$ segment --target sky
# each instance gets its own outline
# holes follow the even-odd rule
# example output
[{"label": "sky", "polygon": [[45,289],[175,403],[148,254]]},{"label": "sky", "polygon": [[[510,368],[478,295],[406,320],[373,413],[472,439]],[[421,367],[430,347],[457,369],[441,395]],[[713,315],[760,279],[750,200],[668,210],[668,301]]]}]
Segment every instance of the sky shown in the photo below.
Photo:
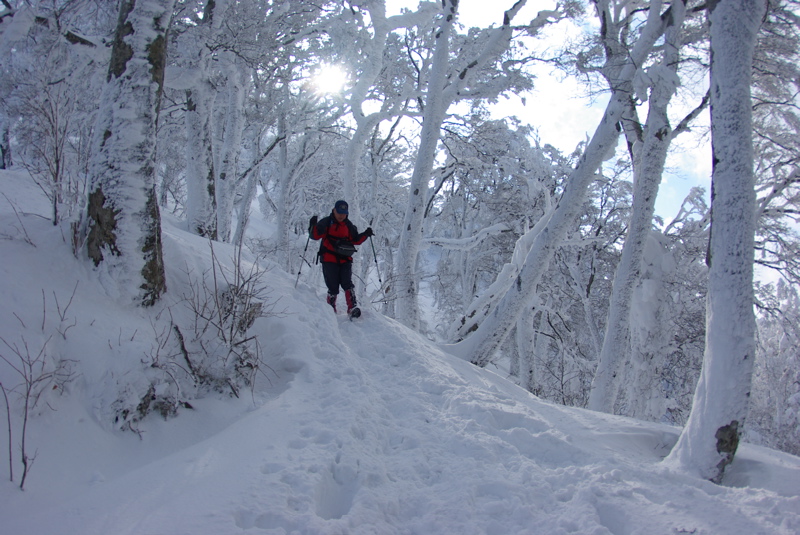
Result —
[{"label": "sky", "polygon": [[[185,223],[163,214],[163,231],[168,290],[159,306],[144,310],[111,299],[99,285],[90,262],[72,255],[68,230],[48,222],[49,206],[38,187],[21,171],[0,171],[0,355],[18,364],[13,348],[26,357],[60,357],[72,373],[70,381],[47,387],[28,421],[26,448],[36,456],[23,492],[18,487],[22,470],[19,456],[22,422],[18,396],[11,391],[14,482],[9,480],[9,462],[0,463],[0,531],[5,535],[222,535],[232,534],[409,535],[640,535],[660,534],[793,535],[800,532],[800,458],[743,442],[721,486],[660,463],[678,438],[678,428],[556,405],[536,398],[493,369],[481,369],[455,357],[364,303],[364,316],[353,322],[324,304],[325,291],[316,265],[299,279],[264,259],[267,317],[257,319],[249,333],[258,338],[267,369],[239,398],[219,393],[199,397],[186,387],[180,397],[191,405],[167,422],[154,413],[134,425],[137,434],[114,425],[114,403],[136,404],[161,368],[181,376],[175,340],[164,340],[172,319],[188,333],[186,301],[190,278],[211,269],[209,242],[185,231]],[[0,358],[0,381],[9,391],[21,377]],[[255,213],[249,231],[264,236],[275,230]],[[216,259],[229,266],[235,252],[225,244],[215,244]],[[0,418],[0,459],[8,459],[5,418]],[[160,382],[159,392],[166,392],[173,384]]]},{"label": "sky", "polygon": [[[552,145],[567,154],[572,152],[579,143],[591,137],[601,118],[607,101],[607,96],[588,97],[585,89],[575,79],[566,77],[545,64],[532,67],[537,77],[533,91],[522,100],[518,97],[512,97],[500,102],[494,109],[498,117],[514,115],[537,129],[541,143]],[[693,186],[703,186],[709,199],[711,172],[710,140],[703,135],[707,114],[702,117],[693,133],[684,134],[675,141],[668,159],[656,203],[656,214],[668,220],[676,215],[682,202]],[[504,11],[512,7],[516,0],[488,3],[484,0],[459,0],[459,21],[466,27],[498,26],[502,21]],[[568,22],[561,22],[554,31],[545,30],[546,42],[552,42],[554,47],[560,46],[566,36],[578,36],[579,28]],[[551,2],[537,2],[529,0],[514,20],[520,24],[529,22],[542,10],[551,9],[555,4]],[[391,15],[399,12],[402,7],[412,9],[418,5],[418,0],[387,0],[387,14]],[[685,113],[697,103],[689,102],[681,113]],[[620,142],[620,151],[625,149]]]}]

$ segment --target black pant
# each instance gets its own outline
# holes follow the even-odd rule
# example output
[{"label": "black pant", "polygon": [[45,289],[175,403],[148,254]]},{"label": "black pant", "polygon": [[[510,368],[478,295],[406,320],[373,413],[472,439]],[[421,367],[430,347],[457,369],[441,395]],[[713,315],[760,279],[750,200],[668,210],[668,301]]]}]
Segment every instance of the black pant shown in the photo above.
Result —
[{"label": "black pant", "polygon": [[340,285],[343,291],[351,290],[354,286],[352,280],[352,262],[343,263],[323,262],[322,267],[324,280],[330,295],[338,295]]}]

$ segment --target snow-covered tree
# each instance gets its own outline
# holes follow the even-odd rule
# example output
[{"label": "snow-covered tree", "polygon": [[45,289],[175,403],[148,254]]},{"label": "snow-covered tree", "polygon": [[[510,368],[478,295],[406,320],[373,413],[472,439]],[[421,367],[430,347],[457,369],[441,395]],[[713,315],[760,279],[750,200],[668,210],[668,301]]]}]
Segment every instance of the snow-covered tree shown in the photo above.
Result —
[{"label": "snow-covered tree", "polygon": [[[356,55],[361,55],[356,64],[352,66],[354,83],[352,88],[345,96],[351,117],[355,122],[355,128],[343,155],[342,168],[342,191],[344,199],[350,199],[350,219],[361,225],[361,203],[357,188],[361,160],[372,133],[381,122],[393,119],[405,111],[407,101],[415,96],[416,90],[411,79],[388,80],[379,84],[381,91],[375,91],[377,82],[388,73],[395,74],[396,69],[386,65],[387,58],[397,62],[400,58],[388,56],[386,49],[389,42],[390,33],[408,31],[418,26],[426,27],[438,12],[433,3],[422,3],[416,12],[407,12],[390,17],[386,16],[385,0],[379,0],[365,4],[366,14],[354,5],[352,11],[345,11],[361,26],[360,37],[354,42],[350,34],[341,35],[330,27],[329,31],[338,42],[339,54],[345,58],[355,55],[343,53],[353,44],[357,45]],[[364,27],[367,17],[369,21],[369,27]],[[351,43],[345,43],[349,36]]]},{"label": "snow-covered tree", "polygon": [[[651,87],[650,94],[639,97],[648,100],[648,116],[641,136],[630,136],[629,144],[632,148],[634,186],[632,214],[620,261],[616,271],[603,344],[599,357],[589,401],[589,409],[613,412],[619,382],[615,381],[621,365],[629,354],[629,329],[632,295],[639,278],[646,241],[651,230],[656,198],[669,146],[673,133],[668,117],[668,105],[679,84],[677,73],[680,57],[680,42],[686,4],[681,1],[671,3],[672,21],[665,33],[664,53],[661,61],[647,69],[648,82]],[[618,35],[618,32],[609,32],[603,39],[608,42],[608,35]]]},{"label": "snow-covered tree", "polygon": [[447,0],[443,3],[444,13],[441,19],[441,24],[436,33],[436,43],[430,69],[429,90],[426,96],[425,111],[416,162],[409,186],[409,199],[401,233],[398,254],[397,307],[396,311],[397,317],[411,327],[416,329],[419,325],[419,314],[417,302],[418,285],[415,277],[417,257],[423,230],[424,209],[427,198],[427,183],[434,161],[439,140],[439,131],[447,109],[444,92],[449,59],[451,34],[455,25],[458,5],[457,0]]},{"label": "snow-covered tree", "polygon": [[709,5],[711,68],[710,82],[713,173],[712,177],[711,234],[708,253],[709,273],[706,326],[706,346],[702,371],[687,424],[666,462],[716,482],[721,481],[726,467],[734,458],[747,414],[753,366],[755,359],[755,321],[753,309],[753,273],[755,217],[755,197],[753,167],[751,92],[750,88],[753,52],[758,32],[767,4],[760,0],[721,0]]},{"label": "snow-covered tree", "polygon": [[[599,332],[610,294],[613,269],[618,261],[620,244],[630,213],[630,183],[623,179],[626,165],[603,168],[601,176],[593,182],[574,231],[570,232],[562,245],[557,249],[549,266],[537,288],[537,299],[530,313],[524,311],[518,323],[529,322],[536,326],[536,340],[531,352],[519,348],[520,359],[530,358],[536,375],[528,381],[528,389],[540,396],[565,404],[582,407],[586,405],[595,360],[602,342]],[[509,353],[507,343],[499,354]]]},{"label": "snow-covered tree", "polygon": [[178,88],[185,90],[185,109],[184,113],[185,135],[185,215],[190,231],[213,239],[217,238],[215,174],[212,141],[212,115],[214,99],[213,68],[212,70],[214,44],[218,41],[217,35],[222,29],[224,2],[208,1],[203,8],[202,17],[196,21],[191,17],[185,24],[189,27],[179,33],[175,46],[182,62],[175,64],[171,67],[177,71],[176,80],[168,80]]},{"label": "snow-covered tree", "polygon": [[[609,77],[614,80],[612,94],[603,116],[581,159],[568,179],[563,195],[547,220],[542,222],[526,255],[520,258],[519,271],[514,283],[499,303],[467,340],[459,343],[453,351],[468,358],[473,363],[483,366],[492,360],[495,352],[507,338],[523,311],[531,309],[536,299],[536,288],[548,266],[556,249],[575,224],[588,190],[598,168],[615,150],[620,130],[618,124],[628,109],[628,102],[633,90],[634,78],[665,30],[673,21],[670,9],[663,11],[661,2],[652,2],[649,7],[646,20],[631,48],[609,56],[606,60]],[[613,6],[608,2],[597,2],[597,8],[601,21],[613,20]]]},{"label": "snow-covered tree", "polygon": [[167,50],[167,33],[172,17],[175,0],[155,0],[147,3],[125,0],[120,4],[119,19],[113,44],[107,79],[98,113],[91,169],[91,183],[88,203],[86,248],[88,255],[101,272],[101,281],[107,289],[145,306],[155,304],[166,289],[166,284],[162,251],[160,215],[156,191],[156,129],[163,83]]},{"label": "snow-covered tree", "polygon": [[[424,74],[427,78],[424,82],[424,103],[419,147],[413,173],[410,180],[406,213],[402,226],[397,263],[397,318],[413,328],[419,327],[418,290],[416,267],[420,245],[423,235],[423,224],[428,195],[428,183],[437,153],[441,127],[450,106],[457,101],[492,98],[509,89],[528,89],[531,83],[512,62],[503,62],[502,58],[511,44],[515,28],[511,23],[526,2],[521,0],[505,12],[501,26],[481,31],[459,42],[461,46],[451,67],[451,42],[454,38],[458,7],[458,0],[445,0],[439,26],[435,33],[433,52]],[[524,31],[532,35],[553,19],[561,16],[557,11],[541,12],[537,18],[524,27]]]},{"label": "snow-covered tree", "polygon": [[554,186],[556,172],[541,148],[531,144],[531,130],[523,127],[512,128],[506,121],[488,119],[485,112],[476,107],[468,115],[451,117],[447,122],[442,142],[448,158],[435,172],[436,177],[426,209],[429,235],[423,239],[421,246],[432,250],[438,259],[435,271],[429,275],[430,287],[437,304],[440,336],[451,337],[446,328],[458,329],[453,323],[471,303],[475,295],[482,294],[513,249],[517,237],[527,230],[526,223],[540,218]]},{"label": "snow-covered tree", "polygon": [[82,0],[73,0],[59,5],[43,2],[29,6],[17,12],[17,16],[5,18],[8,29],[0,38],[0,68],[3,72],[0,88],[0,150],[9,166],[11,162],[11,140],[15,142],[16,162],[25,167],[52,205],[51,218],[54,224],[71,218],[83,208],[86,189],[86,163],[100,83],[98,64],[104,63],[104,52],[99,44],[106,30],[88,16],[88,3]]},{"label": "snow-covered tree", "polygon": [[796,99],[800,86],[800,21],[797,2],[789,0],[768,3],[768,11],[755,50],[753,76],[753,109],[757,202],[756,264],[778,273],[782,277],[796,284],[800,282],[800,238],[796,226],[800,218],[800,173],[796,156],[800,150],[800,119]]},{"label": "snow-covered tree", "polygon": [[214,190],[216,195],[216,227],[218,240],[227,242],[231,240],[235,198],[237,191],[238,165],[244,129],[244,98],[250,84],[250,80],[246,73],[245,65],[231,53],[224,53],[225,65],[226,85],[224,93],[225,106],[222,114],[224,118],[224,136],[220,144]]},{"label": "snow-covered tree", "polygon": [[[396,16],[387,16],[385,0],[318,2],[302,0],[176,0],[168,43],[169,52],[158,124],[154,111],[159,85],[137,68],[151,61],[136,40],[154,33],[140,17],[141,28],[117,41],[115,71],[100,107],[115,19],[110,2],[91,0],[0,0],[0,166],[27,164],[53,198],[54,220],[69,217],[71,201],[86,203],[88,178],[92,177],[88,243],[106,288],[150,304],[159,292],[143,279],[157,264],[157,213],[149,209],[154,190],[161,209],[185,219],[188,230],[212,239],[229,239],[297,274],[310,216],[328,212],[334,200],[345,196],[359,225],[372,225],[377,235],[359,254],[354,278],[367,289],[363,297],[427,335],[461,343],[451,350],[480,364],[508,365],[513,380],[538,395],[565,404],[586,406],[594,368],[600,359],[596,383],[609,379],[600,409],[680,425],[687,421],[703,355],[709,214],[702,193],[694,190],[668,226],[651,214],[668,144],[688,123],[674,111],[676,102],[691,92],[685,81],[706,72],[707,26],[698,5],[690,3],[681,34],[679,4],[595,1],[599,25],[584,44],[567,43],[550,59],[612,94],[598,132],[570,155],[562,155],[537,136],[535,125],[491,115],[497,97],[517,93],[522,100],[534,81],[526,68],[540,53],[531,47],[536,29],[580,8],[570,0],[523,26],[513,25],[520,1],[488,29],[459,26],[455,1],[425,2]],[[756,153],[756,263],[779,271],[789,283],[800,280],[796,223],[800,196],[796,157],[800,121],[796,109],[798,50],[796,0],[772,2],[756,45],[752,88]],[[794,396],[770,397],[791,358],[791,337],[779,337],[773,318],[760,324],[758,421],[747,429],[770,445],[785,444],[775,437],[792,430]],[[342,91],[328,92],[315,85],[314,74],[324,65],[342,66],[351,74]],[[245,231],[256,201],[273,230],[261,237]],[[100,129],[90,175],[88,147],[96,123]],[[432,309],[417,307],[417,296],[432,297]],[[318,283],[319,270],[310,268],[307,283]],[[706,105],[694,94],[694,115]],[[617,142],[627,141],[627,158]],[[784,299],[773,306],[791,308]]]},{"label": "snow-covered tree", "polygon": [[747,425],[747,439],[797,455],[800,454],[800,296],[797,289],[780,279],[776,284],[761,287],[758,296],[761,303],[761,312],[758,319],[758,351],[753,380],[753,386]]}]

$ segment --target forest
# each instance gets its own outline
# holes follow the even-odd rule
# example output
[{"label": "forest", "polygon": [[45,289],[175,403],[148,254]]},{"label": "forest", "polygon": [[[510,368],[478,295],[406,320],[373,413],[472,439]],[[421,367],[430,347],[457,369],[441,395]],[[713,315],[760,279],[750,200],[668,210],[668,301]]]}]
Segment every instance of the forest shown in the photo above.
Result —
[{"label": "forest", "polygon": [[[171,291],[164,269],[160,218],[173,216],[199,237],[248,249],[308,283],[320,280],[308,239],[309,218],[327,214],[336,199],[347,199],[353,223],[376,232],[356,259],[353,270],[361,300],[479,367],[491,367],[545,401],[686,427],[672,455],[676,462],[696,465],[711,480],[720,478],[740,439],[800,455],[800,173],[800,19],[796,0],[633,1],[615,0],[560,0],[523,19],[524,0],[485,7],[486,27],[460,25],[458,0],[422,1],[395,11],[392,0],[0,0],[0,169],[24,169],[49,200],[51,224],[61,227],[76,257],[93,266],[101,287],[133,306],[152,307]],[[607,105],[590,135],[567,154],[538,136],[535,99],[524,104],[533,119],[496,115],[496,104],[509,96],[525,99],[537,83],[533,68],[546,65]],[[710,192],[694,188],[670,217],[655,216],[655,205],[669,153],[689,133],[710,139],[713,163]],[[254,237],[246,231],[253,211],[274,224],[274,234]]]}]

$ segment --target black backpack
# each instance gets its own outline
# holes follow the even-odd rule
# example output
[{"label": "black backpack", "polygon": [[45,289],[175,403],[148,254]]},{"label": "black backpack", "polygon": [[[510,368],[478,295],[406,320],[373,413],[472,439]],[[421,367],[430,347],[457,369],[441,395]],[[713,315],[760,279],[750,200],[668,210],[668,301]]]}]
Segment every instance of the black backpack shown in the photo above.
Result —
[{"label": "black backpack", "polygon": [[357,250],[355,246],[348,240],[344,239],[329,238],[334,247],[333,253],[338,256],[345,258],[351,257]]}]

